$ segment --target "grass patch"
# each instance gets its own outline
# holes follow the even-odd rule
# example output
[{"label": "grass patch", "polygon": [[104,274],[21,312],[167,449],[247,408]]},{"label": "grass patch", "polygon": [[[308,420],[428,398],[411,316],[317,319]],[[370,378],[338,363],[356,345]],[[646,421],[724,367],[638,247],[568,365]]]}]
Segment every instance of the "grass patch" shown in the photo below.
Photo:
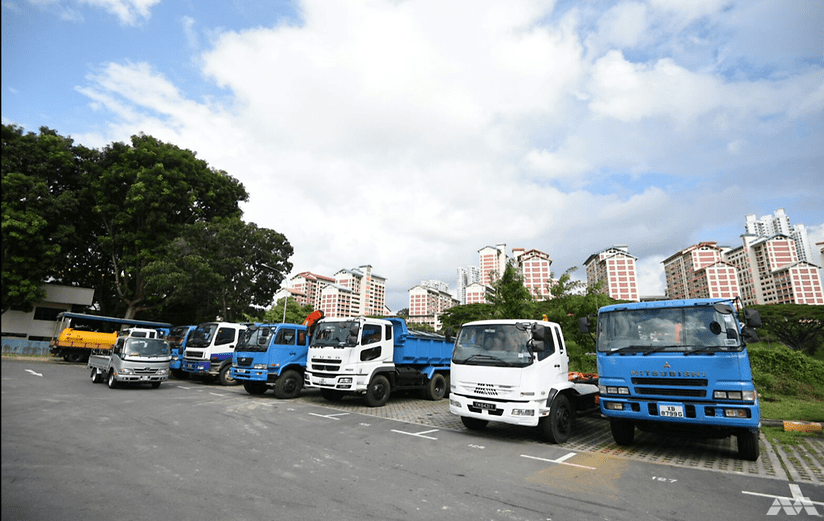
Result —
[{"label": "grass patch", "polygon": [[818,422],[824,422],[824,401],[783,396],[768,396],[762,396],[760,403],[762,418],[778,420]]},{"label": "grass patch", "polygon": [[762,426],[761,431],[768,440],[774,445],[778,443],[782,445],[789,445],[796,446],[801,444],[805,438],[820,438],[823,436],[819,433],[809,433],[794,431],[786,431],[781,427]]}]

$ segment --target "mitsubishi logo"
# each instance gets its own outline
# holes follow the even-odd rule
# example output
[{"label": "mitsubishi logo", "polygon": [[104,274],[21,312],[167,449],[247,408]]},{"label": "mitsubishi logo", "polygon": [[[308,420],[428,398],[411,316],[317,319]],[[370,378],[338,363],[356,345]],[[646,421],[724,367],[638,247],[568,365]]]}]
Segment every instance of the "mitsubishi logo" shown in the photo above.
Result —
[{"label": "mitsubishi logo", "polygon": [[668,362],[665,362],[664,366],[663,364],[663,368],[671,368],[670,364]]}]

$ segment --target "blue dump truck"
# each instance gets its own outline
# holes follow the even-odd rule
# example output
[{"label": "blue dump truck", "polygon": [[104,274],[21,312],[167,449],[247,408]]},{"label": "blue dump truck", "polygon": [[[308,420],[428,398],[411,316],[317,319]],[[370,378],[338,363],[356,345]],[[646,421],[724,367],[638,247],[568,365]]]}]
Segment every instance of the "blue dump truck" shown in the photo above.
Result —
[{"label": "blue dump truck", "polygon": [[184,352],[189,338],[192,332],[196,329],[195,325],[174,326],[168,334],[167,339],[171,349],[171,358],[170,369],[175,378],[182,379],[188,378],[189,374],[183,370],[183,364]]},{"label": "blue dump truck", "polygon": [[285,399],[297,397],[303,386],[309,340],[308,327],[303,325],[277,323],[249,325],[241,342],[235,350],[232,361],[231,376],[236,381],[242,383],[247,393],[257,395],[265,393],[269,388],[273,388],[276,396]]},{"label": "blue dump truck", "polygon": [[368,406],[377,407],[385,405],[392,392],[403,390],[420,390],[427,399],[440,400],[447,394],[449,387],[449,374],[453,342],[441,335],[408,330],[404,320],[398,318],[380,319],[361,317],[342,319],[325,319],[318,322],[310,343],[304,383],[307,388],[319,388],[323,397],[330,401],[338,401],[347,395],[357,394],[364,395]]},{"label": "blue dump truck", "polygon": [[[596,341],[601,413],[609,420],[614,441],[620,445],[632,445],[636,427],[644,431],[688,437],[721,438],[736,435],[739,458],[755,461],[759,456],[760,410],[745,342],[758,340],[753,328],[762,325],[758,311],[742,308],[744,324],[740,323],[735,301],[722,299],[690,299],[610,305],[599,309],[596,328]],[[589,319],[584,318],[578,323],[582,331],[590,331]]]}]

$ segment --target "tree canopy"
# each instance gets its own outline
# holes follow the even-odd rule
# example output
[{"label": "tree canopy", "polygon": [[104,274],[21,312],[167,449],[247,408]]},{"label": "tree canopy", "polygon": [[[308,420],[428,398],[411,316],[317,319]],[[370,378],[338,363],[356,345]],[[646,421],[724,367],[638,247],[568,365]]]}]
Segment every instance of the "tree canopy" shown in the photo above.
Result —
[{"label": "tree canopy", "polygon": [[46,281],[95,288],[95,307],[105,315],[162,319],[177,323],[242,315],[247,310],[268,305],[289,270],[292,247],[281,233],[242,222],[240,203],[248,200],[249,195],[238,180],[198,159],[195,153],[141,134],[132,137],[130,144],[114,143],[100,150],[86,149],[44,127],[37,136],[12,125],[2,125],[2,241],[3,311],[12,307],[29,308],[44,296],[41,288]]},{"label": "tree canopy", "polygon": [[759,337],[764,340],[770,337],[778,340],[790,348],[814,356],[824,342],[824,306],[792,304],[775,304],[771,305],[758,305],[750,307],[759,311],[762,319],[762,326],[758,331]]}]

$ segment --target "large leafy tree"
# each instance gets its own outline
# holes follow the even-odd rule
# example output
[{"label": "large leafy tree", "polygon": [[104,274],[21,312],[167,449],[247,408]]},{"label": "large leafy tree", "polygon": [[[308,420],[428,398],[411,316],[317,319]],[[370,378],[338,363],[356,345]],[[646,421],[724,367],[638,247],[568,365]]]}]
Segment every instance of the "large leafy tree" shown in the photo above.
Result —
[{"label": "large leafy tree", "polygon": [[89,278],[95,270],[90,268],[96,259],[87,246],[93,233],[84,210],[90,206],[84,186],[85,167],[96,158],[96,151],[74,145],[72,139],[59,136],[55,131],[42,127],[39,134],[26,133],[19,127],[12,125],[2,125],[2,311],[13,306],[28,309],[45,296],[41,285],[47,280],[70,284],[75,283],[89,285]]},{"label": "large leafy tree", "polygon": [[793,304],[775,304],[771,305],[759,305],[750,307],[758,310],[761,316],[763,325],[759,332],[759,336],[763,338],[772,337],[778,340],[792,349],[813,356],[824,343],[824,306]]},{"label": "large leafy tree", "polygon": [[147,282],[146,292],[163,299],[165,305],[188,307],[196,311],[196,320],[211,320],[218,316],[229,321],[260,315],[260,311],[270,305],[285,276],[293,268],[288,259],[294,251],[285,236],[273,230],[259,227],[252,223],[245,223],[239,219],[218,219],[210,222],[199,222],[183,227],[180,236],[168,243],[164,252],[146,266],[142,273]]},{"label": "large leafy tree", "polygon": [[500,277],[492,283],[493,290],[489,293],[487,298],[492,306],[493,317],[504,319],[512,319],[529,318],[531,311],[532,297],[528,290],[523,283],[523,278],[512,263],[508,263]]},{"label": "large leafy tree", "polygon": [[113,275],[112,292],[119,300],[117,311],[130,319],[143,310],[156,309],[162,302],[164,295],[148,291],[149,278],[144,270],[153,262],[162,260],[169,243],[178,238],[186,227],[220,218],[240,218],[239,202],[248,200],[248,195],[241,183],[224,172],[211,168],[205,161],[197,159],[194,153],[145,135],[132,136],[131,145],[114,143],[103,150],[99,161],[86,177],[93,202],[92,217],[102,230],[94,247],[109,263],[109,272]]}]

